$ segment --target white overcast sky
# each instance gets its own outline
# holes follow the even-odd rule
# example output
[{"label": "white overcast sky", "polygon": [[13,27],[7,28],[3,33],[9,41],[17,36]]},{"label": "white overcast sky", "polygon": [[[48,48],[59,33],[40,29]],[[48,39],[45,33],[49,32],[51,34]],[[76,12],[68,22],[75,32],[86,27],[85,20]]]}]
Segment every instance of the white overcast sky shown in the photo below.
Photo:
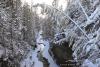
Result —
[{"label": "white overcast sky", "polygon": [[34,4],[40,3],[40,4],[44,3],[50,5],[52,4],[53,0],[21,0],[23,4],[25,2],[27,2],[30,6],[31,2]]},{"label": "white overcast sky", "polygon": [[[33,4],[33,5],[38,3],[42,4],[43,3],[48,5],[52,5],[53,0],[21,0],[23,4],[26,2],[30,5]],[[62,5],[63,11],[66,7],[67,5],[67,1],[69,0],[59,0],[58,7],[61,7]]]}]

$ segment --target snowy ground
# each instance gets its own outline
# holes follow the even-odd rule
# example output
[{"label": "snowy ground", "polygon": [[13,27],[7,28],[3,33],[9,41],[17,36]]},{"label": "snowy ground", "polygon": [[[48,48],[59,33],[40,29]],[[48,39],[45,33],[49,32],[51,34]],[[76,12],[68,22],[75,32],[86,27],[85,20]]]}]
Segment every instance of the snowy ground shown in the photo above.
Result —
[{"label": "snowy ground", "polygon": [[44,41],[45,47],[44,46],[43,57],[44,57],[49,60],[47,61],[51,64],[50,65],[49,67],[59,67],[54,61],[50,55],[48,51],[50,46],[49,45],[48,41]]},{"label": "snowy ground", "polygon": [[21,62],[21,66],[19,67],[43,67],[43,63],[42,62],[38,60],[37,54],[37,50],[33,51],[32,49],[27,56],[27,58],[23,61]]},{"label": "snowy ground", "polygon": [[38,51],[42,52],[42,56],[47,59],[48,59],[49,64],[50,63],[49,67],[59,67],[54,61],[50,55],[48,51],[50,46],[49,47],[49,42],[48,41],[44,41],[42,38],[42,35],[40,35],[40,32],[37,38],[37,48],[34,50],[30,50],[29,54],[28,54],[26,59],[25,59],[21,62],[20,67],[43,67],[43,63],[41,62],[37,56],[38,55]]}]

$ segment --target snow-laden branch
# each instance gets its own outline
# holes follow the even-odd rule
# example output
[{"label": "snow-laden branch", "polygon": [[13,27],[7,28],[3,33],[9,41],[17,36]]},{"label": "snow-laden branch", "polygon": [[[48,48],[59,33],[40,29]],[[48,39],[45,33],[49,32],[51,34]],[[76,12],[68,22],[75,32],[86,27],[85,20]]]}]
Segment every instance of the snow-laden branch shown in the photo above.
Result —
[{"label": "snow-laden branch", "polygon": [[90,21],[90,20],[85,10],[82,5],[81,6],[80,0],[77,1],[79,5],[84,13],[88,21]]},{"label": "snow-laden branch", "polygon": [[99,16],[100,8],[100,4],[91,15],[91,16],[88,17],[91,19],[92,19],[96,17],[98,14]]},{"label": "snow-laden branch", "polygon": [[86,25],[90,24],[95,21],[100,14],[100,4],[94,11],[91,15],[91,16],[88,17],[92,20],[91,21],[87,20],[85,24]]},{"label": "snow-laden branch", "polygon": [[67,40],[68,39],[64,38],[57,41],[54,41],[55,44],[60,44]]},{"label": "snow-laden branch", "polygon": [[89,41],[89,38],[87,34],[86,34],[84,30],[82,30],[80,26],[73,20],[67,15],[68,19],[69,19],[78,27],[87,38]]},{"label": "snow-laden branch", "polygon": [[[48,8],[52,8],[57,10],[58,11],[62,13],[70,20],[78,27],[87,38],[89,41],[89,38],[87,34],[86,34],[84,30],[80,29],[82,28],[77,24],[78,23],[73,20],[73,18],[72,20],[70,16],[67,16],[69,15],[64,12],[65,11],[59,10],[59,9],[49,5],[45,4]],[[41,4],[38,4],[39,7]]]},{"label": "snow-laden branch", "polygon": [[54,7],[48,5],[48,7],[51,7],[62,13],[75,24],[82,32],[87,38],[89,41],[89,38],[87,34],[86,35],[85,31],[83,31],[79,25],[72,19],[71,18],[70,16],[69,16],[64,12]]}]

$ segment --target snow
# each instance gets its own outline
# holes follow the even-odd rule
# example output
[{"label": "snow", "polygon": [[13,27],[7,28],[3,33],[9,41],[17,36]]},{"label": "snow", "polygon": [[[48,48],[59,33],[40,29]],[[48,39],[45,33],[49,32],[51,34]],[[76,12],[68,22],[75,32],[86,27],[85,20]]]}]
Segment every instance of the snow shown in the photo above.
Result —
[{"label": "snow", "polygon": [[92,19],[97,15],[98,15],[99,10],[100,12],[100,7],[99,5],[91,15],[89,18]]},{"label": "snow", "polygon": [[58,7],[63,9],[63,12],[65,10],[68,4],[68,0],[59,0],[58,3]]},{"label": "snow", "polygon": [[6,50],[1,46],[1,43],[0,45],[0,59],[2,57]]},{"label": "snow", "polygon": [[87,53],[90,51],[91,47],[90,45],[87,45],[86,52]]},{"label": "snow", "polygon": [[100,63],[100,58],[98,58],[97,60],[96,58],[96,63],[97,67],[99,67]]},{"label": "snow", "polygon": [[89,41],[89,38],[87,34],[85,32],[77,23],[78,22],[76,22],[67,14],[65,12],[58,9],[54,7],[51,8],[53,8],[64,14],[67,18],[73,22],[81,31],[84,35],[85,36],[86,36]]},{"label": "snow", "polygon": [[0,59],[4,53],[4,52],[5,51],[0,49]]},{"label": "snow", "polygon": [[44,57],[49,60],[47,61],[50,63],[50,67],[59,67],[55,62],[50,55],[48,51],[50,46],[48,42],[49,41],[44,41],[45,46],[43,54],[43,58]]},{"label": "snow", "polygon": [[85,10],[82,5],[81,6],[80,0],[78,0],[78,3],[85,15],[88,21],[90,21],[90,20]]},{"label": "snow", "polygon": [[[42,62],[38,60],[37,53],[38,55],[37,51],[38,53],[38,50],[33,51],[35,50],[30,50],[29,54],[28,54],[26,59],[22,62],[21,61],[21,66],[19,67],[26,67],[24,66],[28,67],[32,67],[33,65],[34,62],[34,67],[43,67],[43,63]],[[31,57],[33,58],[30,58]]]},{"label": "snow", "polygon": [[96,18],[97,20],[97,18],[100,14],[100,4],[91,15],[89,18],[93,20],[91,21],[95,21]]},{"label": "snow", "polygon": [[83,62],[83,63],[82,67],[97,67],[97,66],[87,59]]},{"label": "snow", "polygon": [[41,34],[43,34],[39,32],[38,36],[36,40],[37,44],[37,48],[34,50],[30,50],[29,54],[28,54],[26,59],[25,59],[21,62],[20,67],[43,67],[43,63],[39,60],[37,56],[39,52],[38,52],[39,50],[42,54],[44,58],[48,59],[49,64],[50,62],[50,67],[59,67],[54,61],[50,55],[48,51],[50,47],[49,45],[49,41],[47,41],[43,40],[43,38]]},{"label": "snow", "polygon": [[64,38],[57,41],[54,41],[55,44],[60,44],[64,42],[65,40],[66,42],[66,38]]},{"label": "snow", "polygon": [[94,11],[95,12],[91,13],[90,17],[89,15],[90,20],[87,20],[85,24],[85,26],[94,22],[100,14],[100,5],[98,6],[97,7]]},{"label": "snow", "polygon": [[43,43],[43,37],[40,35],[42,35],[42,31],[40,31],[37,36],[37,37],[36,41],[38,46],[39,43]]},{"label": "snow", "polygon": [[99,2],[99,0],[95,0],[93,3],[93,6],[96,6]]},{"label": "snow", "polygon": [[40,31],[36,40],[37,44],[35,45],[37,45],[37,49],[40,51],[43,51],[44,49],[44,44],[43,37],[40,35],[42,35],[42,31]]}]

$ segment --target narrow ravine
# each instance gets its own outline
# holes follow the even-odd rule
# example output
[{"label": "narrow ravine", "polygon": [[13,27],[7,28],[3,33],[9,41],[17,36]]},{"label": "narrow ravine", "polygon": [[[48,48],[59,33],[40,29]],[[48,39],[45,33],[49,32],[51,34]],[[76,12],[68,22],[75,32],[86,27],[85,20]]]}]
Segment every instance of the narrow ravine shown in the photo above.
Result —
[{"label": "narrow ravine", "polygon": [[28,53],[27,58],[22,61],[20,65],[22,67],[44,67],[43,64],[43,62],[38,59],[40,58],[36,55],[40,54],[38,53],[41,52],[42,56],[47,59],[49,63],[49,67],[59,67],[55,62],[51,56],[50,55],[48,51],[50,47],[49,44],[50,43],[46,40],[43,40],[41,33],[40,31],[36,40],[37,44],[36,43],[37,47],[35,50],[30,50],[29,55]]}]

